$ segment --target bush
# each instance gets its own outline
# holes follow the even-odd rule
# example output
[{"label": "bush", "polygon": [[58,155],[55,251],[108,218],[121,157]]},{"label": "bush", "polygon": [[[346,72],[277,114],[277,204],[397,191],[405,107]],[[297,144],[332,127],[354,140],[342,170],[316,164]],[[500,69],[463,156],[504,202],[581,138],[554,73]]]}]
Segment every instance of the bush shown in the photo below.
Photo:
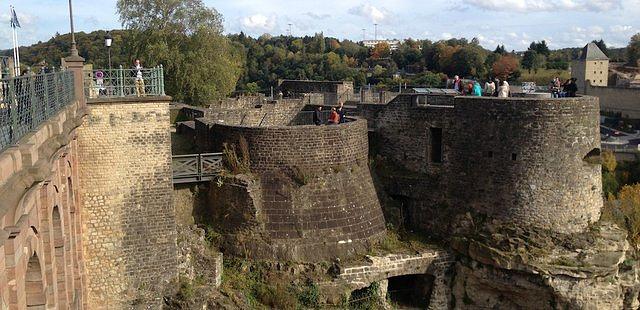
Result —
[{"label": "bush", "polygon": [[620,227],[624,227],[628,232],[628,238],[632,244],[637,245],[640,240],[640,184],[635,184],[633,185],[627,185],[623,186],[619,193],[615,201],[611,196],[605,203],[605,207],[603,209],[602,219],[615,223]]},{"label": "bush", "polygon": [[244,137],[239,137],[239,149],[240,153],[239,155],[235,144],[231,144],[223,143],[223,149],[224,163],[227,168],[231,173],[236,174],[245,174],[250,173],[250,165],[248,143]]}]

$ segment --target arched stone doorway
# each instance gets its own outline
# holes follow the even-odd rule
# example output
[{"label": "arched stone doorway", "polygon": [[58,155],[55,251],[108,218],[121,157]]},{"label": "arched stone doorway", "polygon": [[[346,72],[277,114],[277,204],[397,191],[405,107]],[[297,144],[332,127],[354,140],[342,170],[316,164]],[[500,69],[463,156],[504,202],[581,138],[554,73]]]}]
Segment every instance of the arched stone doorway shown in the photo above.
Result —
[{"label": "arched stone doorway", "polygon": [[27,309],[33,310],[46,308],[46,299],[44,291],[44,286],[40,262],[38,256],[34,253],[28,261],[25,279],[25,283],[26,303]]}]

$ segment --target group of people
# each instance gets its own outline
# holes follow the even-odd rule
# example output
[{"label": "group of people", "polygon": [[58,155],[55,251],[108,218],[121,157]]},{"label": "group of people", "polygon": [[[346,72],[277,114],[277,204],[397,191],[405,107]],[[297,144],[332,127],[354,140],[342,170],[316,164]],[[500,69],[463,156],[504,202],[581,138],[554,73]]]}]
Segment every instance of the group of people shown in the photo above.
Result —
[{"label": "group of people", "polygon": [[576,83],[577,79],[573,78],[567,79],[563,84],[559,77],[555,77],[549,84],[549,90],[551,93],[553,98],[571,97],[575,97],[578,90],[577,84]]},{"label": "group of people", "polygon": [[[343,102],[340,102],[338,107],[332,107],[330,112],[329,117],[326,123],[328,125],[334,125],[344,123],[346,114],[343,106]],[[317,126],[323,125],[322,112],[322,106],[318,106],[315,110],[313,116],[313,123]]]},{"label": "group of people", "polygon": [[453,89],[459,92],[463,95],[474,96],[489,96],[505,98],[510,96],[510,87],[507,81],[496,78],[492,80],[490,79],[485,83],[483,88],[477,80],[473,80],[466,83],[462,80],[456,75],[453,81]]}]

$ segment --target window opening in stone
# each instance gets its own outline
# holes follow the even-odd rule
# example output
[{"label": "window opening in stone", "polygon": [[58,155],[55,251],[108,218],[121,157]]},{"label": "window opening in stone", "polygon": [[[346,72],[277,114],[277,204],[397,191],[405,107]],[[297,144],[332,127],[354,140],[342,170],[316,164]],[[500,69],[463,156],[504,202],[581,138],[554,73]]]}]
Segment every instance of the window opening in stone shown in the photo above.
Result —
[{"label": "window opening in stone", "polygon": [[492,151],[488,151],[487,153],[487,157],[489,158],[493,158],[493,152]]},{"label": "window opening in stone", "polygon": [[435,277],[425,274],[418,274],[416,275],[408,275],[392,277],[388,279],[387,298],[394,309],[427,309],[432,291]]},{"label": "window opening in stone", "polygon": [[431,146],[431,161],[435,163],[441,163],[443,158],[442,135],[442,128],[438,128],[432,127],[434,128],[430,128]]},{"label": "window opening in stone", "polygon": [[45,309],[46,302],[46,298],[44,292],[43,282],[42,275],[42,271],[38,257],[35,253],[28,261],[26,273],[25,278],[25,289],[26,301],[27,309]]},{"label": "window opening in stone", "polygon": [[517,160],[517,154],[516,153],[512,153],[511,155],[511,159],[514,161]]},{"label": "window opening in stone", "polygon": [[586,154],[582,161],[584,161],[590,164],[601,164],[601,150],[598,148],[594,148]]}]

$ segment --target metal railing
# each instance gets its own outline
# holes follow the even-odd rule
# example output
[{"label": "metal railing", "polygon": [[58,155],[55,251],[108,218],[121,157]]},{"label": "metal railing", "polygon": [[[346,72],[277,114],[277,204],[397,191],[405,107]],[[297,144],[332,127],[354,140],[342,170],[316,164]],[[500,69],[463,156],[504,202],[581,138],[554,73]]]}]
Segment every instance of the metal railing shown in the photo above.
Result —
[{"label": "metal railing", "polygon": [[73,73],[69,71],[24,76],[4,79],[0,80],[0,151],[16,143],[30,131],[35,130],[41,124],[57,113],[64,107],[73,102],[74,98],[74,82]]},{"label": "metal railing", "polygon": [[172,157],[173,183],[176,184],[210,181],[223,169],[222,157],[222,153],[209,153],[205,154],[173,155]]},{"label": "metal railing", "polygon": [[86,98],[132,97],[139,96],[165,96],[164,83],[164,70],[161,64],[157,67],[140,69],[140,70],[133,68],[129,69],[125,69],[121,66],[116,69],[100,69],[86,70],[83,72],[84,80],[84,93]]}]

